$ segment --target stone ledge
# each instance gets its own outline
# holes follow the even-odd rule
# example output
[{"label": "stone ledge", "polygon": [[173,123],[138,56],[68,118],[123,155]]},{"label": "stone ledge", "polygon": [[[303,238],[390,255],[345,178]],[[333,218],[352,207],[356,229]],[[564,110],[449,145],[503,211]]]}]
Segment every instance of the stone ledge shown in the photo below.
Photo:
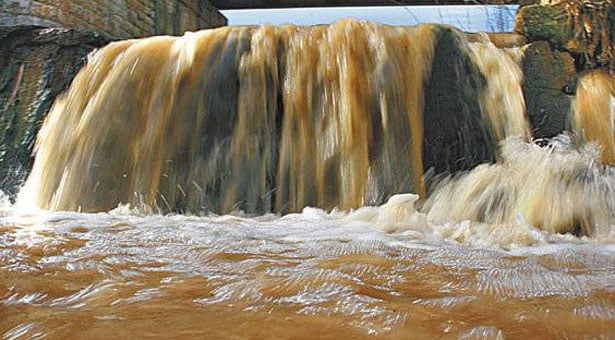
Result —
[{"label": "stone ledge", "polygon": [[24,25],[22,26],[0,26],[0,43],[4,46],[3,50],[7,47],[14,48],[26,45],[37,45],[51,43],[61,46],[72,46],[82,44],[86,42],[90,45],[98,47],[102,46],[109,42],[113,39],[99,32],[86,30],[81,30],[62,28],[45,28],[37,26]]}]

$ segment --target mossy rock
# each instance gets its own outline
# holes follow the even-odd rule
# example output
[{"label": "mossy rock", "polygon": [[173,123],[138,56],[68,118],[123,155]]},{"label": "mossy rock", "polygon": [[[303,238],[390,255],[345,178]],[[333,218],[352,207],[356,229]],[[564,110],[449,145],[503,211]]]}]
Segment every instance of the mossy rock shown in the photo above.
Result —
[{"label": "mossy rock", "polygon": [[524,48],[523,70],[525,77],[523,88],[527,111],[532,127],[534,138],[547,138],[552,137],[566,130],[571,102],[571,98],[567,93],[567,86],[574,82],[576,75],[573,58],[567,51],[553,51],[547,42],[542,41],[529,44]]},{"label": "mossy rock", "polygon": [[550,6],[533,5],[521,7],[517,14],[515,26],[515,33],[525,36],[530,42],[535,41],[548,41],[554,47],[560,49],[564,49],[567,45],[569,39],[567,25],[568,15],[564,3]]},{"label": "mossy rock", "polygon": [[553,5],[534,5],[523,7],[517,13],[515,32],[524,35],[529,42],[542,41],[548,41],[553,49],[565,50],[573,54],[579,67],[589,68],[602,67],[615,67],[615,61],[613,57],[613,43],[615,39],[615,5],[597,1],[577,1],[560,2]]}]

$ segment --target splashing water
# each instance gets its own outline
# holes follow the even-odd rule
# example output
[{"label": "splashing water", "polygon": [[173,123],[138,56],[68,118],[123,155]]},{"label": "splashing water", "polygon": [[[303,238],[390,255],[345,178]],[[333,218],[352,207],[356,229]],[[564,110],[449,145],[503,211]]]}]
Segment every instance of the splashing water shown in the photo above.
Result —
[{"label": "splashing water", "polygon": [[613,212],[615,207],[613,203],[615,179],[613,169],[600,164],[597,152],[589,150],[577,151],[566,145],[571,143],[564,140],[564,144],[554,141],[546,148],[512,139],[502,143],[502,161],[496,164],[482,165],[466,174],[461,174],[441,182],[425,205],[430,219],[438,222],[470,220],[475,221],[484,221],[491,224],[509,224],[520,218],[530,225],[555,233],[574,232],[585,235],[611,233],[614,220]]},{"label": "splashing water", "polygon": [[129,338],[135,334],[160,337],[275,337],[282,338],[345,337],[367,338],[377,335],[392,338],[449,336],[454,338],[499,335],[510,337],[611,337],[615,324],[615,251],[613,234],[584,238],[555,234],[536,229],[524,221],[496,224],[467,221],[438,223],[430,219],[434,208],[426,212],[415,211],[416,194],[395,195],[382,207],[365,207],[349,212],[305,208],[302,213],[253,217],[232,216],[138,215],[124,207],[108,213],[40,212],[31,216],[9,215],[0,219],[0,332],[7,338],[32,337],[62,338],[71,336]]}]

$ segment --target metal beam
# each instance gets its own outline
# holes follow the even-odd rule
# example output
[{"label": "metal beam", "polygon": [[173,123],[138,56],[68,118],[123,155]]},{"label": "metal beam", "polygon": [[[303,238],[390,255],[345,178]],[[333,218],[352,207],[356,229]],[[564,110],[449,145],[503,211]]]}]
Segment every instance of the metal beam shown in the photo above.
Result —
[{"label": "metal beam", "polygon": [[370,6],[391,6],[410,5],[414,6],[427,5],[452,5],[479,4],[487,2],[509,3],[514,1],[502,1],[466,0],[374,0],[282,0],[284,1],[274,0],[211,0],[210,2],[216,7],[221,10],[230,9],[250,9],[273,8],[310,7]]}]

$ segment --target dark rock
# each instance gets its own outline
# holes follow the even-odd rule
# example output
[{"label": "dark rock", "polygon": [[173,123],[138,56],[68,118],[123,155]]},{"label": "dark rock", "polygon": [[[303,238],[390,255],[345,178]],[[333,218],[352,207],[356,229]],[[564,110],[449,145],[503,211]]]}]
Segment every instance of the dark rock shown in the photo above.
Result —
[{"label": "dark rock", "polygon": [[13,26],[9,27],[0,27],[0,178],[0,189],[9,194],[14,193],[28,172],[32,162],[32,153],[36,136],[40,126],[56,97],[69,86],[73,78],[84,63],[89,52],[108,43],[109,39],[95,32],[64,29],[50,29],[28,26]]},{"label": "dark rock", "polygon": [[437,41],[430,80],[425,90],[425,103],[423,119],[424,129],[423,161],[425,170],[432,169],[436,174],[468,170],[481,163],[495,160],[497,144],[489,123],[484,120],[482,115],[479,101],[485,86],[486,82],[478,67],[474,62],[467,41],[455,30],[440,26],[437,32]]},{"label": "dark rock", "polygon": [[571,99],[567,93],[573,92],[573,85],[576,75],[573,58],[568,52],[552,51],[547,42],[542,41],[529,44],[525,48],[523,67],[525,78],[523,89],[527,111],[532,127],[532,133],[535,138],[547,138],[555,136],[566,129],[571,103]]},{"label": "dark rock", "polygon": [[566,47],[568,40],[567,20],[568,16],[566,8],[564,4],[558,4],[551,6],[533,5],[520,8],[517,14],[515,26],[515,33],[525,36],[530,42],[537,41],[549,41],[555,48],[562,49]]},{"label": "dark rock", "polygon": [[573,54],[579,67],[589,69],[598,67],[611,69],[615,67],[615,58],[613,54],[613,33],[615,29],[615,6],[610,2],[593,0],[589,1],[573,0],[575,1],[559,1],[552,5],[535,5],[523,7],[518,11],[515,28],[515,32],[524,35],[530,42],[539,41],[548,41],[553,49],[565,50]]}]

